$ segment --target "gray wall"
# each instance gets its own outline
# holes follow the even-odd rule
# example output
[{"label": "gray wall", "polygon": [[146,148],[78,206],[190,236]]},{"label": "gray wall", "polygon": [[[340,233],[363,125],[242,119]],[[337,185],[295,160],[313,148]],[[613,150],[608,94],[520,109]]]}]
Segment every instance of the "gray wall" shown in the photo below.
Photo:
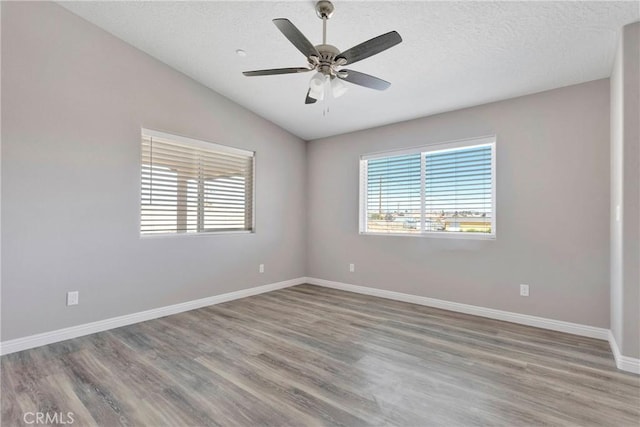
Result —
[{"label": "gray wall", "polygon": [[[604,79],[542,93],[311,142],[307,146],[308,176],[308,276],[539,316],[600,327],[609,328],[609,80]],[[484,135],[497,134],[497,239],[493,241],[358,235],[358,157],[366,153]],[[529,283],[531,295],[527,298],[519,296],[519,283]],[[356,263],[356,273],[349,273],[348,263]]]},{"label": "gray wall", "polygon": [[[619,42],[611,78],[611,285],[611,329],[622,354],[634,358],[640,357],[640,156],[640,22],[624,26]],[[620,219],[616,218],[616,209],[620,209]]]},{"label": "gray wall", "polygon": [[[305,210],[305,143],[55,4],[2,2],[2,341],[10,339],[232,291],[303,276],[305,272],[305,218],[299,214]],[[138,230],[140,190],[140,126],[257,151],[256,234],[241,235],[217,235],[140,239]],[[65,307],[65,293],[70,290],[80,290],[80,306]],[[258,274],[258,263],[266,264],[266,273]]]}]

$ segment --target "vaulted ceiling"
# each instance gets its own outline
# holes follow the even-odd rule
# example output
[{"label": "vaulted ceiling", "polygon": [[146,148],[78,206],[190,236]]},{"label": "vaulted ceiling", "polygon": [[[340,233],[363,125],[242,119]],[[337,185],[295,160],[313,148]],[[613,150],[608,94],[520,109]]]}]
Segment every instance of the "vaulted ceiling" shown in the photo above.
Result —
[{"label": "vaulted ceiling", "polygon": [[[62,6],[254,112],[304,139],[309,140],[415,118],[610,76],[617,38],[621,27],[640,18],[638,2],[476,2],[380,1],[364,2],[335,0],[335,15],[329,20],[327,42],[343,50],[393,29],[401,34],[404,42],[386,51],[355,64],[350,68],[380,77],[393,83],[388,90],[381,92],[352,85],[343,97],[312,105],[303,104],[312,73],[245,78],[241,71],[269,68],[306,66],[306,59],[280,32],[270,20],[287,17],[315,44],[321,44],[323,22],[315,16],[314,1],[160,2],[61,2]],[[246,56],[237,56],[236,49],[245,50]]]}]

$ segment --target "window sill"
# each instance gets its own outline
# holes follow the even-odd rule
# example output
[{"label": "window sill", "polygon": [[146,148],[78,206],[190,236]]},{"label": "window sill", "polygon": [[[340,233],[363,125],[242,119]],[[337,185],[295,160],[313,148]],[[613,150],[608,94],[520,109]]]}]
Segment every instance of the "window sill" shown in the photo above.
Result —
[{"label": "window sill", "polygon": [[496,240],[496,234],[486,234],[462,232],[458,233],[454,232],[437,232],[415,233],[392,233],[370,232],[361,232],[358,234],[365,236],[381,236],[404,237],[438,238],[449,239],[474,240]]},{"label": "window sill", "polygon": [[255,231],[245,231],[240,230],[236,231],[222,231],[200,232],[194,232],[186,233],[188,232],[176,233],[165,233],[143,234],[139,235],[140,239],[170,238],[194,237],[195,236],[211,236],[234,235],[244,235],[255,234]]}]

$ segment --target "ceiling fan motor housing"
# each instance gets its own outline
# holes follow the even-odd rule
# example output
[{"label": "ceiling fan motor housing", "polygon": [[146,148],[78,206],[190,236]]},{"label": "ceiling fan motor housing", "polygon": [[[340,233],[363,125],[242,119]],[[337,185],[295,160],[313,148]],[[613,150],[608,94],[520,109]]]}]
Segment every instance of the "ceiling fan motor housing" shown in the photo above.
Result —
[{"label": "ceiling fan motor housing", "polygon": [[326,44],[320,44],[315,47],[320,54],[320,56],[317,60],[317,63],[314,63],[316,58],[310,58],[310,63],[315,66],[318,71],[326,75],[336,76],[335,75],[337,71],[336,69],[340,64],[336,62],[335,58],[340,52],[340,50],[334,46]]}]

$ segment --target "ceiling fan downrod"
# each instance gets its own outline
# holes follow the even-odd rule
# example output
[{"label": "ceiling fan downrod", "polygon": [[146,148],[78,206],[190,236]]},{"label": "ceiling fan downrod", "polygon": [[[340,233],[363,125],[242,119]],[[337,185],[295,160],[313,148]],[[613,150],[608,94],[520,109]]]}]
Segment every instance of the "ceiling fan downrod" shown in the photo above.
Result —
[{"label": "ceiling fan downrod", "polygon": [[323,44],[326,44],[326,30],[327,20],[331,18],[335,9],[333,5],[330,1],[326,0],[321,0],[317,2],[315,7],[317,16],[323,20]]},{"label": "ceiling fan downrod", "polygon": [[338,64],[335,59],[340,52],[340,50],[334,46],[327,44],[327,22],[333,14],[335,9],[331,1],[325,0],[321,0],[317,2],[315,7],[317,16],[323,21],[323,29],[322,44],[314,46],[320,55],[319,57],[312,56],[308,58],[311,67],[323,75],[335,78],[337,74],[336,67],[343,64]]}]

